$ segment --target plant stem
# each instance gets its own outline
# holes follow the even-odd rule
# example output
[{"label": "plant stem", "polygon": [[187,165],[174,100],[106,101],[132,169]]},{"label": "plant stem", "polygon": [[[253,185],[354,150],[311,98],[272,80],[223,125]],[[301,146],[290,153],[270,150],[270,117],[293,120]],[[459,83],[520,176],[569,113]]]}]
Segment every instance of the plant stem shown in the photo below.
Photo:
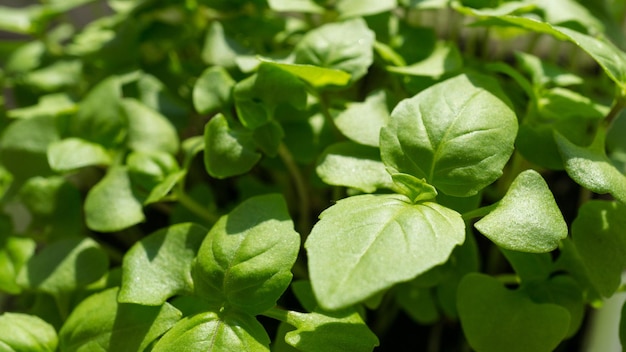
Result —
[{"label": "plant stem", "polygon": [[284,322],[288,322],[289,318],[288,316],[290,312],[276,307],[273,307],[262,313],[261,314],[261,315]]},{"label": "plant stem", "polygon": [[478,208],[462,214],[462,219],[466,221],[476,218],[485,216],[486,215],[496,208],[498,204],[498,202],[497,202],[490,205]]},{"label": "plant stem", "polygon": [[299,211],[298,226],[300,234],[305,238],[309,234],[311,226],[310,221],[310,199],[306,184],[305,179],[296,163],[295,162],[291,153],[283,142],[278,146],[278,154],[287,168],[290,175],[291,175],[298,199],[298,209]]},{"label": "plant stem", "polygon": [[178,189],[174,191],[178,201],[186,208],[198,216],[210,223],[214,223],[218,221],[219,217],[218,215],[211,212],[208,209],[197,202],[183,191],[182,189]]}]

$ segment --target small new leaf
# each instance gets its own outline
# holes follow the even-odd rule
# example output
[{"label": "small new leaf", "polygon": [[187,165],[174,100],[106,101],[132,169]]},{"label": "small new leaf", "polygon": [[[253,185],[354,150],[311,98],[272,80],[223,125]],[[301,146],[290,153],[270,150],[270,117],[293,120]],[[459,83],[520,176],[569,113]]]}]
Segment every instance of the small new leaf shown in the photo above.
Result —
[{"label": "small new leaf", "polygon": [[477,222],[475,226],[480,232],[499,246],[510,250],[539,253],[548,252],[557,248],[560,240],[564,239],[568,233],[568,228],[550,190],[540,174],[533,170],[527,170],[518,175],[503,198],[493,211]]}]

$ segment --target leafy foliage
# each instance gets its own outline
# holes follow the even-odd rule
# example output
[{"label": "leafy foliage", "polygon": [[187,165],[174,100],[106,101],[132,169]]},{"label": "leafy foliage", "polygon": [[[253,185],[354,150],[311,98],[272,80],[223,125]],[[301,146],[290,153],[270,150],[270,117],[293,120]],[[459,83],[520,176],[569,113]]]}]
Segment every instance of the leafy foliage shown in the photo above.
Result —
[{"label": "leafy foliage", "polygon": [[[621,1],[519,1],[191,0],[182,2],[103,0],[53,0],[20,8],[0,7],[0,41],[0,174],[0,349],[14,351],[356,351],[417,349],[421,350],[532,351],[573,350],[585,336],[587,312],[623,289],[622,274],[626,266],[626,144],[626,39],[622,31],[626,8]],[[626,337],[625,317],[619,325],[619,337]],[[74,23],[76,11],[86,23]]]}]

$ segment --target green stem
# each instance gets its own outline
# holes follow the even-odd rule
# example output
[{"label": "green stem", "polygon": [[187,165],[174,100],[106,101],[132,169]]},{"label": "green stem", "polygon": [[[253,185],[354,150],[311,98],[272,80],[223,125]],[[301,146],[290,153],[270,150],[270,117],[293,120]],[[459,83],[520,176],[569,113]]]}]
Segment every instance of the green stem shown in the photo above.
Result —
[{"label": "green stem", "polygon": [[260,314],[262,315],[279,321],[288,323],[289,319],[289,311],[275,307],[273,307],[268,310]]},{"label": "green stem", "polygon": [[463,220],[467,221],[476,218],[485,216],[496,208],[498,204],[498,202],[497,202],[487,206],[481,207],[470,211],[463,214],[462,215]]},{"label": "green stem", "polygon": [[197,202],[182,190],[178,188],[175,192],[176,197],[180,204],[198,216],[210,223],[214,223],[218,221],[219,217],[218,215],[211,212],[208,209]]},{"label": "green stem", "polygon": [[620,94],[616,99],[615,103],[607,115],[603,122],[603,125],[607,128],[611,125],[614,120],[626,106],[626,96],[622,95],[620,95],[625,93],[626,92],[621,92]]},{"label": "green stem", "polygon": [[285,145],[284,143],[280,143],[278,150],[278,154],[287,168],[290,175],[291,175],[298,199],[298,207],[299,213],[298,226],[300,234],[305,238],[310,231],[311,226],[310,221],[310,215],[311,211],[310,206],[310,199],[305,179],[298,166],[295,162],[291,153]]}]

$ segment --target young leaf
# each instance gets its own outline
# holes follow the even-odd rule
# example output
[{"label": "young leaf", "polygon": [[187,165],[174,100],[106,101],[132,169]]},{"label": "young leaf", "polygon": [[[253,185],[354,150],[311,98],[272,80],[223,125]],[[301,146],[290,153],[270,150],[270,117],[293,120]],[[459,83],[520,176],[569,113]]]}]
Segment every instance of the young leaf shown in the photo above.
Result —
[{"label": "young leaf", "polygon": [[326,24],[307,33],[297,45],[294,51],[296,64],[307,64],[345,71],[350,74],[353,82],[364,76],[368,68],[373,62],[373,46],[375,35],[367,26],[366,22],[362,18],[358,18],[343,22]]},{"label": "young leaf", "polygon": [[93,165],[109,165],[111,162],[111,157],[107,151],[101,145],[89,142],[83,139],[70,137],[66,139],[52,143],[47,150],[47,157],[51,168],[58,172],[67,172],[80,168]]},{"label": "young leaf", "polygon": [[224,178],[245,173],[251,169],[261,158],[261,154],[256,151],[256,146],[252,138],[251,132],[243,129],[244,128],[230,127],[227,118],[220,114],[215,116],[207,123],[204,133],[205,142],[204,161],[207,172],[212,176],[218,178]]},{"label": "young leaf", "polygon": [[143,351],[157,338],[172,327],[181,317],[181,313],[168,302],[161,306],[150,306],[122,303],[117,303],[118,288],[113,288],[90,296],[80,303],[72,312],[63,325],[59,333],[59,346],[61,351]]},{"label": "young leaf", "polygon": [[502,351],[519,352],[546,352],[553,351],[566,336],[569,328],[570,320],[570,314],[565,308],[554,304],[537,304],[521,291],[513,291],[506,288],[496,279],[488,275],[471,273],[467,275],[461,282],[458,289],[457,301],[461,325],[471,347],[477,351],[486,352],[498,352]]},{"label": "young leaf", "polygon": [[336,10],[339,12],[340,18],[348,18],[373,15],[383,12],[390,11],[396,8],[397,6],[396,0],[339,0],[336,5]]},{"label": "young leaf", "polygon": [[336,69],[322,67],[311,65],[287,63],[278,62],[261,59],[262,64],[275,66],[303,80],[315,88],[319,89],[328,86],[346,86],[350,81],[351,77],[349,73]]},{"label": "young leaf", "polygon": [[416,63],[406,66],[402,66],[398,67],[394,66],[388,66],[387,70],[395,73],[407,75],[430,77],[437,79],[444,75],[458,70],[462,68],[463,62],[457,46],[454,44],[442,42],[438,42],[433,52],[425,59]]},{"label": "young leaf", "polygon": [[202,114],[208,114],[216,112],[227,106],[231,99],[232,92],[235,82],[224,68],[219,66],[214,66],[205,70],[198,79],[195,84],[193,90],[193,103],[196,110]]},{"label": "young leaf", "polygon": [[22,288],[16,283],[16,278],[23,265],[25,265],[35,252],[36,243],[33,239],[13,236],[10,236],[4,232],[0,234],[0,291],[12,294],[19,294]]},{"label": "young leaf", "polygon": [[320,220],[314,227],[305,244],[309,260],[308,264],[313,288],[321,307],[330,310],[342,308],[359,302],[400,282],[407,281],[433,267],[446,261],[454,247],[464,242],[464,224],[459,214],[435,203],[428,202],[413,204],[404,196],[396,195],[358,195],[341,200],[320,215]]},{"label": "young leaf", "polygon": [[71,117],[69,125],[71,136],[84,139],[94,143],[102,145],[105,147],[113,147],[121,144],[126,136],[128,123],[126,117],[122,110],[121,103],[121,80],[116,76],[112,76],[104,80],[94,87],[80,103],[79,111]]},{"label": "young leaf", "polygon": [[400,102],[392,112],[390,124],[381,130],[381,152],[382,160],[392,173],[406,173],[422,179],[448,195],[459,196],[472,196],[501,176],[502,169],[512,153],[517,130],[517,120],[497,82],[485,76],[475,75],[460,75],[430,87],[412,98]]},{"label": "young leaf", "polygon": [[253,316],[234,312],[221,314],[213,312],[204,312],[191,317],[187,317],[180,321],[160,339],[154,347],[152,352],[169,352],[202,351],[210,352],[233,351],[268,352],[270,340],[264,328]]},{"label": "young leaf", "polygon": [[533,170],[527,170],[518,175],[503,198],[497,205],[495,209],[473,225],[481,232],[500,247],[516,251],[537,253],[548,252],[557,248],[560,240],[566,237],[568,233],[567,225],[547,185],[539,173]]},{"label": "young leaf", "polygon": [[134,303],[146,305],[162,305],[168,299],[176,294],[193,293],[193,284],[191,274],[191,267],[201,243],[208,230],[201,226],[190,223],[174,225],[156,232],[136,243],[125,255],[122,267],[122,283],[119,294],[118,301],[122,303]]},{"label": "young leaf", "polygon": [[56,295],[74,290],[85,286],[101,278],[107,271],[109,264],[108,257],[96,242],[90,239],[71,238],[54,242],[29,259],[28,263],[22,267],[18,277],[18,283],[23,286]]},{"label": "young leaf", "polygon": [[212,21],[207,32],[201,54],[202,60],[208,65],[213,65],[227,68],[231,68],[235,67],[235,60],[237,56],[246,52],[246,50],[238,43],[229,37],[224,33],[224,29],[222,25],[219,21]]},{"label": "young leaf", "polygon": [[394,186],[389,174],[380,160],[380,154],[378,149],[373,147],[360,145],[352,142],[341,142],[329,146],[321,155],[316,170],[319,177],[327,184],[341,186],[356,188],[364,192],[371,193],[380,188],[385,188],[390,189]]},{"label": "young leaf", "polygon": [[287,103],[298,109],[303,109],[306,105],[307,96],[304,83],[295,76],[279,68],[274,65],[262,62],[256,74],[237,83],[234,88],[234,98],[238,116],[244,126],[250,129],[254,129],[266,123],[273,118],[274,111],[277,106],[282,103]]},{"label": "young leaf", "polygon": [[44,176],[51,173],[50,167],[47,160],[46,153],[48,146],[52,143],[60,140],[60,134],[57,129],[57,119],[48,117],[35,117],[29,119],[19,120],[14,122],[3,128],[0,140],[0,159],[4,167],[13,174],[15,178],[23,180],[33,176]]},{"label": "young leaf", "polygon": [[621,274],[626,266],[626,220],[624,216],[626,212],[626,206],[621,202],[591,201],[580,207],[578,215],[572,225],[572,239],[585,269],[588,278],[600,294],[609,298],[617,289],[621,282]]},{"label": "young leaf", "polygon": [[130,149],[137,151],[159,151],[173,154],[177,152],[179,147],[179,141],[177,131],[168,119],[164,116],[135,99],[127,98],[121,101],[121,106],[127,118],[128,124],[128,131],[126,143]]},{"label": "young leaf", "polygon": [[57,350],[58,341],[57,334],[53,326],[52,326],[37,316],[26,314],[6,312],[0,316],[0,345],[4,351],[24,351],[53,352]]},{"label": "young leaf", "polygon": [[69,98],[67,94],[63,93],[55,93],[40,97],[38,103],[34,105],[22,108],[13,109],[7,112],[8,117],[19,119],[23,119],[37,117],[54,117],[75,112],[77,109],[77,104]]},{"label": "young leaf", "polygon": [[104,178],[89,191],[85,200],[84,207],[87,226],[93,230],[103,232],[115,232],[139,223],[145,220],[141,203],[132,192],[128,170],[124,167],[112,167],[108,171]]},{"label": "young leaf", "polygon": [[619,200],[626,203],[626,176],[616,169],[604,152],[604,131],[598,131],[596,138],[588,148],[581,147],[574,144],[557,132],[555,132],[555,138],[563,159],[566,170],[568,174],[575,182],[588,189],[596,193],[603,194],[609,193]]},{"label": "young leaf", "polygon": [[369,95],[364,102],[351,103],[346,108],[334,117],[334,121],[337,127],[345,136],[358,143],[374,147],[379,147],[380,129],[387,124],[390,118],[386,100],[387,98],[385,91],[379,90]]},{"label": "young leaf", "polygon": [[315,13],[320,13],[320,14],[324,12],[324,8],[319,5],[313,0],[268,0],[268,4],[272,10],[280,12],[292,12]]},{"label": "young leaf", "polygon": [[300,351],[307,352],[340,352],[347,351],[362,352],[371,351],[379,344],[378,339],[365,324],[360,315],[356,312],[349,313],[323,314],[315,312],[311,313],[303,313],[288,311],[286,322],[297,329],[287,332],[285,338],[286,342]]},{"label": "young leaf", "polygon": [[242,203],[227,215],[222,217],[213,227],[204,240],[199,250],[193,274],[197,294],[214,304],[217,309],[226,305],[236,308],[252,315],[258,314],[272,307],[290,283],[292,275],[290,270],[296,258],[299,247],[299,234],[295,232],[284,200],[280,195],[271,194],[250,198]]}]

